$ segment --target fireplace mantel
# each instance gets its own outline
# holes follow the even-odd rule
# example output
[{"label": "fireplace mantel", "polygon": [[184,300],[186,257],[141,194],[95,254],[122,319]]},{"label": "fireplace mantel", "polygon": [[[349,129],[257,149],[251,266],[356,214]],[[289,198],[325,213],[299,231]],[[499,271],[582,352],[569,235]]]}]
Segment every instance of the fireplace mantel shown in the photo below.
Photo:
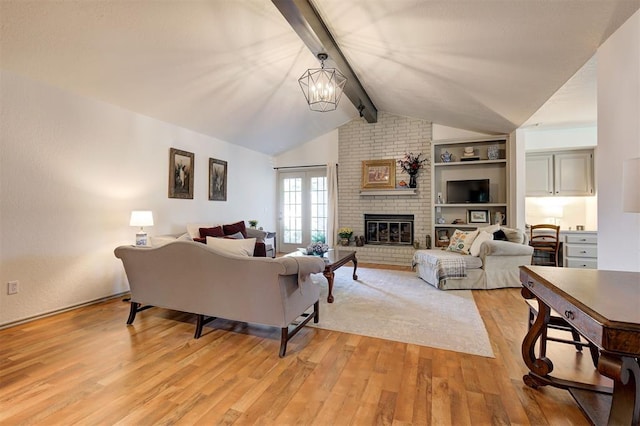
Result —
[{"label": "fireplace mantel", "polygon": [[409,188],[407,189],[403,189],[381,190],[361,190],[360,193],[361,196],[413,196],[417,195],[417,188]]}]

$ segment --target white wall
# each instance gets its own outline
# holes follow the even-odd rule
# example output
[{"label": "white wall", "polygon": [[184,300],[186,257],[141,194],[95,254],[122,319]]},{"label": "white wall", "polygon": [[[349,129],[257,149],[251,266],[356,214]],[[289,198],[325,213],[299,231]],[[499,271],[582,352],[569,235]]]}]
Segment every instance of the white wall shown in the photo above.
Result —
[{"label": "white wall", "polygon": [[434,123],[433,122],[432,129],[432,140],[458,139],[467,138],[475,138],[479,137],[490,136],[490,135],[467,130],[463,129],[450,127]]},{"label": "white wall", "polygon": [[281,154],[274,158],[275,167],[290,167],[315,165],[338,164],[338,128],[330,132],[304,144],[296,148]]},{"label": "white wall", "polygon": [[598,139],[600,148],[596,157],[596,167],[598,179],[598,269],[640,271],[640,213],[624,213],[622,209],[622,163],[626,158],[640,157],[640,10],[624,24],[599,48],[597,53],[598,69]]},{"label": "white wall", "polygon": [[[120,261],[113,256],[115,246],[134,243],[135,229],[128,227],[130,210],[149,209],[154,212],[155,226],[148,229],[150,235],[183,232],[187,222],[227,222],[254,218],[271,230],[275,225],[275,175],[270,157],[103,103],[88,99],[3,71],[0,77],[1,110],[0,147],[0,325],[126,291],[128,287]],[[195,184],[193,200],[169,199],[167,195],[169,151],[170,146],[195,153]],[[228,161],[228,202],[208,201],[208,157]],[[20,292],[15,295],[7,295],[6,283],[11,280],[20,280]]]},{"label": "white wall", "polygon": [[546,151],[564,149],[593,148],[598,144],[597,125],[587,125],[580,127],[570,127],[564,128],[560,127],[542,128],[527,128],[522,130],[526,151]]}]

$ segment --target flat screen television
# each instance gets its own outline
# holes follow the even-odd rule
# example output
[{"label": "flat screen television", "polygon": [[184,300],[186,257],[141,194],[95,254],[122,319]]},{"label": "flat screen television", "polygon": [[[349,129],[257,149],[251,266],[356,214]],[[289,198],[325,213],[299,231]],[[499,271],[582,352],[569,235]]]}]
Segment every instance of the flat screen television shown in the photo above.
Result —
[{"label": "flat screen television", "polygon": [[447,181],[447,204],[488,203],[490,199],[489,196],[489,189],[490,179],[480,179],[476,180],[467,180]]}]

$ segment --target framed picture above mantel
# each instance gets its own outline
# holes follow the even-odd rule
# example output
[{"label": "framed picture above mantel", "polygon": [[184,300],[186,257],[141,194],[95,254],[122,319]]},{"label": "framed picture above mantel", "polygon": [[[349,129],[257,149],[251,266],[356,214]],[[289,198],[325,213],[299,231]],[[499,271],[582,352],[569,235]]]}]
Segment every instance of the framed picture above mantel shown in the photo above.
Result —
[{"label": "framed picture above mantel", "polygon": [[384,159],[380,160],[366,160],[362,161],[362,178],[361,189],[395,189],[395,165],[396,163],[394,159]]}]

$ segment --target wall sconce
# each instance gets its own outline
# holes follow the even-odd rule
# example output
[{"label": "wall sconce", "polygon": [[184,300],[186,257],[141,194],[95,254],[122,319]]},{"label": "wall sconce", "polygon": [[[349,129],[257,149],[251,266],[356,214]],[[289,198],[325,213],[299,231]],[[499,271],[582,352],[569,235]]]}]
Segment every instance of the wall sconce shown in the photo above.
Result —
[{"label": "wall sconce", "polygon": [[347,79],[340,71],[334,68],[324,68],[324,61],[329,57],[324,52],[317,55],[321,62],[321,68],[308,69],[298,81],[308,104],[311,110],[321,112],[331,111],[336,109],[343,92]]},{"label": "wall sconce", "polygon": [[640,157],[631,159],[625,160],[623,164],[623,211],[631,213],[640,213],[640,190],[638,186],[640,182]]},{"label": "wall sconce", "polygon": [[140,227],[140,230],[136,234],[136,246],[147,246],[148,244],[147,234],[142,227],[147,226],[154,226],[152,211],[132,211],[130,219],[130,226]]}]

